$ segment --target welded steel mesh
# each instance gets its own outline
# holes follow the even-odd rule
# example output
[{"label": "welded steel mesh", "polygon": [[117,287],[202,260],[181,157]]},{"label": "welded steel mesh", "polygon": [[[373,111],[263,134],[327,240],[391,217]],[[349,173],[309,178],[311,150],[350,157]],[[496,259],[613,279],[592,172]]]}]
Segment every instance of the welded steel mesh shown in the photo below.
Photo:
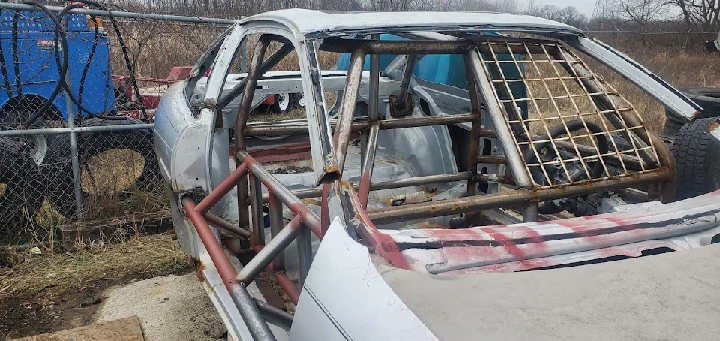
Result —
[{"label": "welded steel mesh", "polygon": [[[16,11],[5,8],[0,4],[0,148],[0,245],[47,241],[55,237],[57,227],[70,226],[80,221],[129,221],[141,229],[148,215],[167,213],[167,203],[153,148],[152,130],[145,124],[153,122],[152,116],[160,98],[171,85],[186,77],[195,61],[229,25],[170,21],[144,18],[116,18],[116,27],[108,17],[95,17],[82,14],[49,15],[39,11]],[[49,133],[47,129],[70,128],[69,117],[75,116],[74,127],[104,129],[109,126],[123,126],[124,130],[76,132],[74,144],[68,131]],[[75,148],[77,158],[74,166],[73,152]],[[19,130],[35,130],[25,134]]]},{"label": "welded steel mesh", "polygon": [[508,38],[507,41],[498,40],[479,42],[481,59],[491,77],[494,93],[503,113],[535,186],[543,188],[624,176],[651,171],[660,168],[657,153],[648,137],[647,130],[640,116],[631,103],[619,94],[586,66],[581,59],[563,46],[554,42]]}]

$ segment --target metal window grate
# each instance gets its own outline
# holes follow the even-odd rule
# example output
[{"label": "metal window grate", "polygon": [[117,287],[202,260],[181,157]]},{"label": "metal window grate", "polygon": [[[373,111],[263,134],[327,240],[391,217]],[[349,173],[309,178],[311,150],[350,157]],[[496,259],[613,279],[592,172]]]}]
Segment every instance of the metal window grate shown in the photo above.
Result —
[{"label": "metal window grate", "polygon": [[658,156],[651,142],[642,119],[631,103],[591,71],[582,60],[559,44],[544,42],[487,41],[478,43],[481,59],[492,79],[494,95],[501,108],[526,167],[535,185],[540,188],[547,188],[604,179],[615,178],[652,171],[660,167]]}]

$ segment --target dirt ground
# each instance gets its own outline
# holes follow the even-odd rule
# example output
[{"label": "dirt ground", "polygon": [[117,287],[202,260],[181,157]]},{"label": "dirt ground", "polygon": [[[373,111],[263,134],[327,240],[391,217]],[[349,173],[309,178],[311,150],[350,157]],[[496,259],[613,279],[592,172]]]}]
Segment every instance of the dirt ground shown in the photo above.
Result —
[{"label": "dirt ground", "polygon": [[25,258],[11,267],[0,268],[0,340],[33,335],[82,326],[91,323],[103,300],[103,292],[108,288],[150,278],[172,274],[181,275],[192,271],[172,233],[158,235],[134,237],[120,244],[91,246],[78,252],[47,255],[47,249],[42,256],[27,253],[16,255]]}]

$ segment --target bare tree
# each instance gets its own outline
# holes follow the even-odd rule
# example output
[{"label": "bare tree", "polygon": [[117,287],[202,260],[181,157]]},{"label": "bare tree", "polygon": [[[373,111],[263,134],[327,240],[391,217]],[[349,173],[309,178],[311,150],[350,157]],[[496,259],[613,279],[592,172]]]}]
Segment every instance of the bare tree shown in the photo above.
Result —
[{"label": "bare tree", "polygon": [[588,20],[586,16],[578,11],[574,6],[569,6],[562,8],[552,5],[539,6],[535,5],[534,1],[531,1],[526,11],[527,14],[561,22],[578,27],[586,26]]},{"label": "bare tree", "polygon": [[434,10],[450,11],[454,10],[459,11],[488,11],[492,12],[515,13],[519,12],[518,2],[515,0],[456,0],[452,1],[434,0],[435,3]]},{"label": "bare tree", "polygon": [[679,9],[683,20],[689,29],[697,29],[703,31],[717,31],[719,26],[720,14],[720,1],[716,0],[667,0],[667,4],[675,7]]},{"label": "bare tree", "polygon": [[615,18],[629,21],[637,25],[642,33],[647,32],[650,24],[666,16],[669,10],[669,6],[666,0],[614,0],[609,2],[611,13]]}]

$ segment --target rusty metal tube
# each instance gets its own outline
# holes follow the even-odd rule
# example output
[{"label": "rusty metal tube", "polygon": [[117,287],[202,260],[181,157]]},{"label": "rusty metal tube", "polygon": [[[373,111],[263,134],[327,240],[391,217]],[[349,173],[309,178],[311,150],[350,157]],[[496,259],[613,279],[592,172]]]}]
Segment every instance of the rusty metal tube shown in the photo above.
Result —
[{"label": "rusty metal tube", "polygon": [[[466,172],[460,172],[462,173],[436,175],[421,177],[414,177],[375,183],[370,184],[370,190],[376,190],[400,188],[404,187],[419,186],[431,184],[452,182],[457,181],[465,181],[474,177],[477,182],[487,183],[488,182],[507,182],[509,179],[495,177],[491,175],[481,174],[477,174],[473,175]],[[322,189],[318,188],[313,189],[293,191],[292,194],[300,198],[313,198],[320,197]],[[263,199],[267,202],[270,198],[264,195]],[[360,186],[354,186],[358,188]]]},{"label": "rusty metal tube", "polygon": [[665,168],[648,173],[607,180],[601,180],[590,183],[556,188],[533,190],[518,190],[513,192],[462,198],[437,202],[432,202],[380,209],[366,212],[374,224],[380,224],[398,221],[423,218],[429,216],[444,216],[481,210],[485,209],[518,205],[526,205],[532,202],[538,202],[583,195],[611,190],[641,184],[667,181],[675,175]]},{"label": "rusty metal tube", "polygon": [[[235,98],[244,92],[249,77],[244,78],[228,92],[219,99],[215,107],[216,110],[222,110]],[[294,46],[290,43],[286,43],[283,47],[272,55],[262,64],[260,74],[261,75],[267,72],[291,52],[294,50]]]},{"label": "rusty metal tube", "polygon": [[[270,40],[264,36],[257,43],[252,62],[248,71],[247,81],[240,105],[237,112],[235,130],[235,151],[243,151],[247,148],[245,139],[246,135],[245,129],[254,95],[254,91],[257,84],[257,80],[260,74],[259,67],[262,62]],[[239,224],[241,228],[245,228],[249,227],[248,201],[248,188],[247,177],[242,177],[237,186]],[[240,158],[235,158],[239,168],[241,162]]]},{"label": "rusty metal tube", "polygon": [[248,170],[246,164],[241,164],[213,190],[197,204],[196,209],[202,213],[208,212],[212,206],[213,206],[227,194],[237,185],[240,180],[246,176]]},{"label": "rusty metal tube", "polygon": [[[269,211],[270,221],[271,235],[274,239],[284,227],[283,213],[283,209],[282,204],[273,194],[269,193],[268,204],[269,202]],[[285,269],[284,260],[284,253],[285,252],[281,251],[274,261],[275,268],[280,269]]]},{"label": "rusty metal tube", "polygon": [[252,173],[247,177],[249,178],[250,200],[250,207],[252,226],[252,237],[251,242],[254,245],[265,245],[265,237],[262,195],[262,185],[260,180]]},{"label": "rusty metal tube", "polygon": [[352,131],[352,126],[357,99],[362,77],[362,71],[364,62],[365,54],[357,51],[352,54],[344,92],[344,96],[339,115],[339,120],[334,133],[335,146],[333,158],[337,166],[337,170],[341,177],[343,170],[348,147],[350,135]]},{"label": "rusty metal tube", "polygon": [[186,213],[193,224],[199,236],[226,288],[230,294],[235,304],[243,317],[243,319],[254,338],[260,340],[275,340],[274,335],[270,332],[269,328],[260,314],[252,298],[245,288],[240,284],[235,282],[236,272],[202,214],[197,210],[194,202],[189,197],[182,199],[182,205]]},{"label": "rusty metal tube", "polygon": [[[369,93],[368,114],[370,121],[377,121],[379,117],[378,107],[379,103],[379,89],[380,67],[380,55],[374,54],[370,56],[370,76]],[[374,34],[376,35],[372,35],[372,39],[380,39],[380,35]]]},{"label": "rusty metal tube", "polygon": [[218,271],[218,272],[226,287],[230,290],[236,271],[228,259],[215,235],[210,228],[209,224],[197,209],[195,204],[189,197],[182,199],[182,205],[188,217],[194,226],[204,246]]},{"label": "rusty metal tube", "polygon": [[311,237],[310,230],[306,228],[302,228],[296,240],[297,246],[299,269],[299,274],[300,286],[303,286],[311,267],[312,261],[312,250]]},{"label": "rusty metal tube", "polygon": [[514,140],[503,115],[502,110],[497,101],[494,95],[493,87],[490,81],[490,77],[479,56],[476,51],[471,51],[466,55],[471,64],[471,68],[487,110],[494,125],[499,139],[502,145],[504,153],[507,159],[507,163],[513,175],[513,177],[517,185],[524,188],[532,188],[533,184],[528,173],[519,151],[516,147]]},{"label": "rusty metal tube", "polygon": [[[471,62],[467,56],[464,57],[464,62],[468,83],[469,95],[471,103],[471,113],[477,117],[472,123],[470,138],[470,143],[468,151],[468,162],[467,166],[468,170],[471,174],[477,174],[480,152],[479,147],[480,141],[479,130],[482,126],[481,115],[481,105],[476,82],[472,70],[472,66]],[[467,180],[467,187],[466,191],[468,196],[474,196],[476,193],[476,180],[472,177]]]},{"label": "rusty metal tube", "polygon": [[330,222],[329,204],[331,188],[331,184],[323,184],[321,188],[321,195],[320,193],[321,200],[320,217],[321,227],[321,231],[323,237],[329,228]]},{"label": "rusty metal tube", "polygon": [[[377,120],[381,130],[404,128],[455,124],[475,121],[477,116],[471,113],[465,114],[461,114],[421,117],[415,118],[388,119]],[[306,123],[301,124],[277,126],[249,126],[245,129],[248,135],[277,136],[289,135],[303,133],[307,133],[308,129]],[[353,132],[363,131],[369,128],[371,124],[369,121],[355,121],[351,124]],[[480,137],[496,138],[497,134],[495,130],[480,128],[478,131]]]},{"label": "rusty metal tube", "polygon": [[264,318],[261,314],[253,298],[244,286],[238,283],[234,283],[231,289],[229,289],[231,296],[252,336],[256,340],[267,340],[272,341],[276,340],[274,334],[270,331],[269,327]]},{"label": "rusty metal tube", "polygon": [[400,91],[398,96],[400,100],[396,103],[400,104],[405,104],[405,99],[407,95],[411,78],[412,78],[413,70],[417,61],[418,57],[417,55],[407,55],[406,60],[406,64],[405,69],[403,73],[403,78],[402,78]]},{"label": "rusty metal tube", "polygon": [[302,226],[301,216],[295,216],[282,230],[255,255],[236,276],[235,280],[243,283],[248,284],[274,260],[298,235],[301,232]]},{"label": "rusty metal tube", "polygon": [[507,159],[505,156],[501,155],[479,155],[475,154],[477,155],[476,160],[477,163],[492,164],[505,164],[507,163]]},{"label": "rusty metal tube", "polygon": [[371,182],[373,171],[379,131],[379,127],[377,125],[373,125],[370,130],[367,141],[366,154],[362,168],[362,172],[359,187],[359,198],[363,208],[367,207],[368,198],[370,190]]},{"label": "rusty metal tube", "polygon": [[250,171],[267,187],[268,191],[272,193],[295,214],[301,215],[303,223],[309,227],[318,237],[322,238],[320,226],[320,218],[311,210],[295,195],[261,166],[245,150],[237,153],[238,158],[248,163]]},{"label": "rusty metal tube", "polygon": [[[247,239],[251,236],[250,232],[237,226],[210,212],[205,212],[204,216],[208,222],[217,228],[225,231],[237,237],[241,237]],[[199,211],[197,207],[197,205],[195,209]]]},{"label": "rusty metal tube", "polygon": [[276,325],[281,328],[289,332],[293,321],[293,316],[285,311],[278,308],[265,302],[255,299],[255,303],[259,311],[265,318],[269,322]]},{"label": "rusty metal tube", "polygon": [[297,288],[292,280],[285,274],[281,272],[274,268],[272,262],[268,267],[268,269],[273,275],[283,290],[288,296],[293,303],[297,305],[299,300],[300,294]]}]

